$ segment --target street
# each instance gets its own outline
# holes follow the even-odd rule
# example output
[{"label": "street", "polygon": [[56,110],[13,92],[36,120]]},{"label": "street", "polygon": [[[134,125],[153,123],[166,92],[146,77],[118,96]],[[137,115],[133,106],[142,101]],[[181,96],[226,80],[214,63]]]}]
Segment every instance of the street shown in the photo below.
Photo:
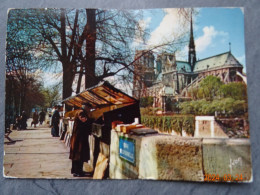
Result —
[{"label": "street", "polygon": [[[16,142],[11,142],[5,138],[4,151],[5,149],[4,162],[4,173],[5,177],[14,178],[46,178],[69,179],[83,179],[82,177],[75,177],[70,173],[71,169],[71,161],[69,158],[69,149],[59,137],[51,137],[51,128],[44,124],[36,127],[30,127],[30,120],[28,120],[28,125],[27,130],[13,130],[9,137]],[[84,163],[84,168],[86,172],[91,170],[90,166],[86,163]],[[84,176],[84,179],[91,179],[89,178]]]}]

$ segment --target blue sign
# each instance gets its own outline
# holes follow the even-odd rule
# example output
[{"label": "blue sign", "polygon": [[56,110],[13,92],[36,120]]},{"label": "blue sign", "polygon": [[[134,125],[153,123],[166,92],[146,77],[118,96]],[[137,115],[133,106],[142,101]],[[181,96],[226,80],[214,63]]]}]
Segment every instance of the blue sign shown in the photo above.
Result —
[{"label": "blue sign", "polygon": [[120,136],[119,139],[119,156],[129,162],[135,164],[135,140]]}]

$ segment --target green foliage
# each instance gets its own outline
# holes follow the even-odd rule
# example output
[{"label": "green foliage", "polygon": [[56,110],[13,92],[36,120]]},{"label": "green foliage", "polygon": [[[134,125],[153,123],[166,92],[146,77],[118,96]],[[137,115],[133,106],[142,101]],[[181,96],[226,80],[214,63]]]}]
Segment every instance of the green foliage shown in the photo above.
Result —
[{"label": "green foliage", "polygon": [[9,127],[10,124],[14,124],[16,116],[21,115],[22,111],[24,111],[29,115],[32,109],[33,108],[38,107],[42,107],[44,104],[45,98],[41,91],[42,87],[42,83],[33,77],[29,77],[28,75],[32,75],[32,73],[31,73],[27,75],[21,74],[14,78],[8,74],[6,76],[6,88],[5,117],[6,115],[5,122],[6,128],[10,128]]},{"label": "green foliage", "polygon": [[149,107],[153,105],[153,97],[149,96],[150,97],[144,97],[140,98],[140,107]]},{"label": "green foliage", "polygon": [[195,100],[199,98],[200,94],[199,96],[199,89],[197,88],[192,88],[189,92],[189,94],[192,98],[193,99]]},{"label": "green foliage", "polygon": [[220,115],[231,116],[235,116],[244,115],[247,111],[247,104],[245,100],[236,100],[232,98],[224,98],[222,99],[217,99],[212,101],[202,100],[192,101],[180,103],[181,113],[184,114],[205,115],[215,115],[215,111],[216,112]]},{"label": "green foliage", "polygon": [[167,97],[166,100],[166,111],[177,112],[178,112],[178,106],[179,102],[177,100],[170,97]]},{"label": "green foliage", "polygon": [[156,113],[162,109],[159,108],[147,107],[145,108],[140,108],[140,112],[142,116],[145,115],[156,115]]},{"label": "green foliage", "polygon": [[[219,93],[219,91],[223,83],[220,79],[220,78],[213,76],[209,75],[211,76],[208,76],[204,79],[203,79],[199,85],[198,96],[200,99],[203,98],[204,98],[208,100],[213,100]],[[202,94],[202,98],[201,96]]]},{"label": "green foliage", "polygon": [[198,88],[194,88],[189,91],[193,100],[193,101],[184,102],[180,103],[181,113],[185,114],[204,115],[215,115],[216,111],[218,115],[229,116],[236,116],[245,115],[247,111],[247,86],[243,83],[236,83],[234,82],[226,84],[223,84],[219,78],[214,76],[208,76],[201,81]]},{"label": "green foliage", "polygon": [[183,115],[165,116],[151,116],[145,115],[141,117],[142,119],[141,123],[148,127],[155,129],[159,129],[161,132],[165,132],[170,133],[172,130],[178,133],[182,134],[182,129],[186,131],[188,134],[193,135],[194,135],[195,124],[195,120],[194,116],[188,115]]},{"label": "green foliage", "polygon": [[247,101],[247,87],[244,83],[238,82],[240,83],[233,82],[221,86],[220,90],[221,94],[222,97],[227,98],[232,98],[236,100],[243,100]]},{"label": "green foliage", "polygon": [[49,87],[42,89],[42,94],[44,95],[45,103],[44,101],[44,106],[45,108],[49,108],[53,106],[55,102],[61,99],[60,89],[58,85],[54,85],[56,86]]}]

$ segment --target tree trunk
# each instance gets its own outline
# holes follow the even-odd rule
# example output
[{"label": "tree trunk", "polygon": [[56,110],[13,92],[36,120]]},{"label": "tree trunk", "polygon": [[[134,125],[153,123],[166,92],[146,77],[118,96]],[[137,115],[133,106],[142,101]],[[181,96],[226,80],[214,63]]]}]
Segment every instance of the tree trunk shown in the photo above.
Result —
[{"label": "tree trunk", "polygon": [[27,91],[26,88],[27,90],[27,86],[26,82],[28,82],[24,79],[25,80],[21,80],[21,88],[20,97],[21,95],[20,104],[20,115],[25,109],[26,94]]},{"label": "tree trunk", "polygon": [[80,72],[79,73],[77,86],[76,93],[77,95],[80,91],[81,85],[83,73],[83,64],[81,64],[80,68]]},{"label": "tree trunk", "polygon": [[62,62],[63,68],[63,89],[62,98],[64,99],[71,96],[72,92],[72,85],[74,77],[74,74],[72,70],[73,70],[73,67],[71,63],[65,61],[64,63],[64,61]]},{"label": "tree trunk", "polygon": [[87,20],[86,37],[86,55],[85,74],[85,88],[88,88],[93,86],[97,84],[98,82],[95,73],[95,54],[96,34],[96,9],[86,9],[87,16]]},{"label": "tree trunk", "polygon": [[74,77],[73,66],[73,65],[74,64],[70,63],[69,58],[67,54],[67,50],[66,33],[66,28],[65,13],[65,9],[61,9],[61,14],[60,18],[61,22],[61,28],[60,32],[61,36],[61,53],[62,57],[61,60],[63,68],[63,89],[62,98],[64,99],[71,96],[72,92],[72,85]]}]

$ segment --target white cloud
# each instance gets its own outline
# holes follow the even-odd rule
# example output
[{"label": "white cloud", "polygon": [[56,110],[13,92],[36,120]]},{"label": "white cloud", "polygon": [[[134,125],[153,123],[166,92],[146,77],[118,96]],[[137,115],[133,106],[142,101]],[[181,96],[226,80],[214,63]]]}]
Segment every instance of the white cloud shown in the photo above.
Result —
[{"label": "white cloud", "polygon": [[165,13],[166,13],[160,24],[151,34],[151,36],[148,42],[148,45],[152,46],[161,44],[166,43],[173,40],[181,35],[189,29],[189,25],[184,25],[185,21],[185,18],[180,15],[178,11],[178,9],[164,9]]},{"label": "white cloud", "polygon": [[203,28],[203,35],[195,40],[196,50],[198,53],[201,52],[205,51],[208,47],[213,45],[213,40],[216,38],[220,38],[221,40],[221,42],[225,42],[225,41],[228,37],[228,33],[221,31],[219,31],[215,30],[214,26],[207,26]]},{"label": "white cloud", "polygon": [[[149,17],[144,20],[140,20],[139,22],[139,26],[141,29],[142,30],[137,32],[141,32],[144,31],[148,26],[149,28],[149,24],[151,23],[152,18],[150,17]],[[143,40],[142,38],[143,34],[141,33],[138,34],[137,35],[136,33],[135,38],[132,44],[132,47],[136,48],[143,44]]]},{"label": "white cloud", "polygon": [[144,20],[140,20],[139,23],[139,24],[142,29],[146,29],[147,27],[147,25],[148,27],[151,22],[152,18],[150,17],[149,17]]},{"label": "white cloud", "polygon": [[237,59],[241,64],[245,65],[245,55],[244,55],[237,57]]}]

